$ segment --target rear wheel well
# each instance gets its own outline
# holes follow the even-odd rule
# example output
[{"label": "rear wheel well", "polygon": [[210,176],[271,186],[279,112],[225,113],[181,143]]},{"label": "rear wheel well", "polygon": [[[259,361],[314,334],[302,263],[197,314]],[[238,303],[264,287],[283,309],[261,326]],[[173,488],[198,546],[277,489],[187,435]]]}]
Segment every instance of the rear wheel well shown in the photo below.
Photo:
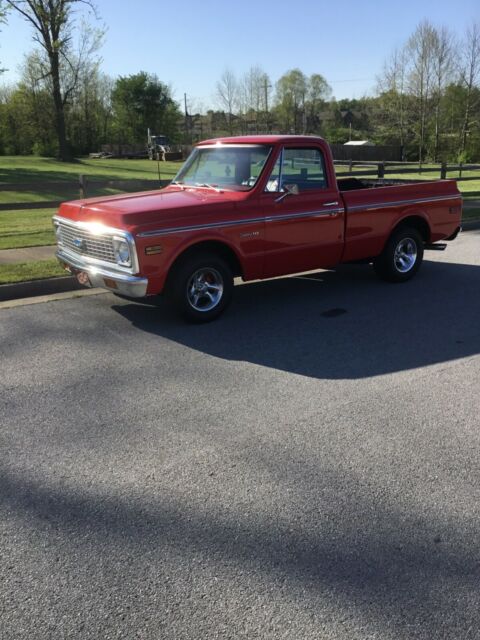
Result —
[{"label": "rear wheel well", "polygon": [[416,229],[421,235],[425,243],[429,243],[430,241],[431,233],[429,225],[427,221],[423,218],[419,216],[411,216],[402,220],[392,231],[390,235],[396,232],[400,229],[405,227],[412,228]]},{"label": "rear wheel well", "polygon": [[189,247],[179,254],[172,264],[169,271],[171,273],[179,263],[198,253],[212,253],[222,258],[229,266],[234,277],[241,276],[243,275],[243,270],[240,261],[234,251],[227,245],[219,241],[203,241]]}]

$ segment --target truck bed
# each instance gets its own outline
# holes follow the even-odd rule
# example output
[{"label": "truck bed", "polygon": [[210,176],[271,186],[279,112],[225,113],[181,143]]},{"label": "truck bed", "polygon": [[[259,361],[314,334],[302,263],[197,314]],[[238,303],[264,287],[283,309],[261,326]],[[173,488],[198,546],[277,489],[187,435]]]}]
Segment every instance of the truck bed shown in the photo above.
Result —
[{"label": "truck bed", "polygon": [[374,179],[350,177],[344,178],[337,178],[338,187],[341,192],[352,191],[393,186],[398,186],[416,184],[437,184],[440,180],[432,181],[428,181],[420,179],[415,180],[395,179]]},{"label": "truck bed", "polygon": [[359,259],[365,251],[365,242],[370,247],[371,255],[378,255],[397,220],[411,215],[424,219],[431,230],[429,242],[435,242],[450,236],[461,223],[461,214],[462,198],[454,180],[419,181],[397,184],[382,180],[360,180],[356,178],[338,179],[338,188],[346,211],[345,234],[345,261]]}]

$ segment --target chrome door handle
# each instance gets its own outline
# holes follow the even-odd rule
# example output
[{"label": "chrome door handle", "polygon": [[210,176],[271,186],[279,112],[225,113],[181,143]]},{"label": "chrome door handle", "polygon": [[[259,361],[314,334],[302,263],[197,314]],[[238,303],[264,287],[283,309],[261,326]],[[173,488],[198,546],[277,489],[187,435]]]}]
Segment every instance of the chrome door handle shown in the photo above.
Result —
[{"label": "chrome door handle", "polygon": [[334,206],[338,205],[338,201],[331,201],[333,202],[328,202],[323,204],[322,206],[326,207],[329,206]]}]

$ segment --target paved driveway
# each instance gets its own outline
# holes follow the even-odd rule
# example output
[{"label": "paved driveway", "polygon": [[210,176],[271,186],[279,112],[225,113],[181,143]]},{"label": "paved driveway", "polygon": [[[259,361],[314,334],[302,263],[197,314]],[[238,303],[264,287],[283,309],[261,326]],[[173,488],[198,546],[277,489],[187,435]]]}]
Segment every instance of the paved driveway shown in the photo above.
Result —
[{"label": "paved driveway", "polygon": [[189,639],[236,638],[469,640],[480,637],[480,233],[470,231],[451,244],[445,253],[430,253],[418,278],[404,286],[380,283],[366,266],[237,287],[234,305],[220,321],[206,326],[183,326],[166,309],[130,303],[107,294],[0,311],[0,639],[144,638]]}]

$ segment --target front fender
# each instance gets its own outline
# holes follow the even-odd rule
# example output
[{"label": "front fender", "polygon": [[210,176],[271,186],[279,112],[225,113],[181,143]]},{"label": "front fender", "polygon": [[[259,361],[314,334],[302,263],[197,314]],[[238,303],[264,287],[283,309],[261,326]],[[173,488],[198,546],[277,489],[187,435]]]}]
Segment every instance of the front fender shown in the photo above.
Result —
[{"label": "front fender", "polygon": [[[219,232],[211,231],[182,237],[180,234],[160,236],[156,238],[142,239],[140,254],[141,252],[140,269],[142,274],[149,278],[149,294],[157,294],[163,291],[167,277],[172,267],[178,258],[195,247],[201,247],[202,245],[211,250],[216,246],[224,248],[234,257],[240,268],[243,277],[247,279],[251,272],[255,270],[245,253],[228,238]],[[159,252],[148,256],[147,252],[153,248]],[[254,276],[259,278],[259,273]]]}]

